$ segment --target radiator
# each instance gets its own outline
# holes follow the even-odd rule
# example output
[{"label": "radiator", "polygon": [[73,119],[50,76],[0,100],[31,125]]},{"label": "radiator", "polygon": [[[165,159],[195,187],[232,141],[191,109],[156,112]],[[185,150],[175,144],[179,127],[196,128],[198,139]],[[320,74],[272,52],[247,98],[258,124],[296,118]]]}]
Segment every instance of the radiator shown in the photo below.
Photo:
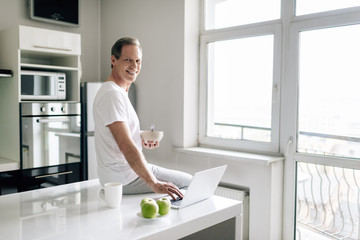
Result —
[{"label": "radiator", "polygon": [[240,216],[237,220],[236,233],[237,234],[236,239],[241,240],[248,240],[249,238],[249,190],[247,189],[239,189],[236,187],[230,186],[225,186],[219,185],[215,191],[215,195],[232,199],[237,200],[242,202],[241,207],[242,207]]}]

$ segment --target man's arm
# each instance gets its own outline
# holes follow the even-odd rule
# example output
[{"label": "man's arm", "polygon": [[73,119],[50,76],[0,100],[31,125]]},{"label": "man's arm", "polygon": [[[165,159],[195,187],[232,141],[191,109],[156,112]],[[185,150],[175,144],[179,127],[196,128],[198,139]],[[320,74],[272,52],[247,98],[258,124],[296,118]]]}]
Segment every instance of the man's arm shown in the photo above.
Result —
[{"label": "man's arm", "polygon": [[114,137],[120,150],[124,155],[129,164],[136,174],[141,178],[152,188],[154,192],[161,193],[165,193],[170,195],[174,199],[176,198],[174,194],[180,197],[184,197],[183,196],[179,189],[173,184],[169,182],[164,182],[158,181],[152,172],[146,167],[145,158],[140,150],[139,151],[131,137],[129,129],[125,122],[114,122],[108,126]]}]

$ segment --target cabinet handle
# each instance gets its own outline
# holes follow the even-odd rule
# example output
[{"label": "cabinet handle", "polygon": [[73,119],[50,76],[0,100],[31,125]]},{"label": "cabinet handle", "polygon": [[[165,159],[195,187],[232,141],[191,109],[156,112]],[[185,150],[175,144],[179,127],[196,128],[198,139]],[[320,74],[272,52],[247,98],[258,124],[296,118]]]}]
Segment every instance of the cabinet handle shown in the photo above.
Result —
[{"label": "cabinet handle", "polygon": [[72,51],[72,49],[62,48],[50,47],[44,46],[34,45],[35,48],[39,48],[46,49],[54,50],[67,51]]},{"label": "cabinet handle", "polygon": [[63,172],[51,174],[43,175],[35,176],[36,179],[48,177],[53,176],[57,176],[61,175],[70,174],[74,172],[72,171],[65,171],[67,172]]}]

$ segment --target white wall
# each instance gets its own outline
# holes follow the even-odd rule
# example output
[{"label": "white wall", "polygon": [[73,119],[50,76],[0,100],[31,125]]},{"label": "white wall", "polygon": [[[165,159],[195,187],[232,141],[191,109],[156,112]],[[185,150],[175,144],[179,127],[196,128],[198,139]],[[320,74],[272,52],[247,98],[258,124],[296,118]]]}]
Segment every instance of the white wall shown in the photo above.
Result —
[{"label": "white wall", "polygon": [[[142,129],[149,129],[151,124],[155,123],[156,129],[164,131],[165,135],[160,149],[145,153],[151,158],[161,159],[165,161],[171,161],[174,157],[172,150],[173,146],[184,146],[185,137],[187,142],[196,142],[197,111],[197,56],[198,20],[193,18],[191,23],[185,20],[185,7],[193,9],[190,13],[198,14],[198,0],[135,0],[129,1],[108,0],[102,1],[101,10],[101,33],[102,37],[101,52],[101,77],[103,81],[110,75],[110,49],[114,42],[121,37],[129,36],[139,38],[143,49],[143,59],[141,72],[135,84],[137,92],[137,109]],[[184,113],[185,102],[191,106],[190,110]],[[191,124],[191,128],[185,129],[184,119]],[[192,44],[185,43],[185,39],[195,39]],[[189,50],[184,52],[184,47]],[[189,33],[185,34],[186,29]]]}]

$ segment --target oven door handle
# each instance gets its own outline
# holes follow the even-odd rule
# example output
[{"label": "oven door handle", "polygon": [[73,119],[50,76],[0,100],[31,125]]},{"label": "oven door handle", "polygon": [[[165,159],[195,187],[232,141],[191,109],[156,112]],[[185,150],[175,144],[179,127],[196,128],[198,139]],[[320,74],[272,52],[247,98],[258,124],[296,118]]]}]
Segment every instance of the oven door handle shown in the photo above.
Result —
[{"label": "oven door handle", "polygon": [[51,174],[41,175],[35,176],[36,179],[44,178],[48,177],[57,176],[69,174],[71,174],[74,172],[72,171],[66,171],[64,172],[60,172]]},{"label": "oven door handle", "polygon": [[38,119],[35,121],[39,123],[43,123],[58,122],[69,122],[69,118],[58,118],[54,119],[48,118],[50,119]]}]

